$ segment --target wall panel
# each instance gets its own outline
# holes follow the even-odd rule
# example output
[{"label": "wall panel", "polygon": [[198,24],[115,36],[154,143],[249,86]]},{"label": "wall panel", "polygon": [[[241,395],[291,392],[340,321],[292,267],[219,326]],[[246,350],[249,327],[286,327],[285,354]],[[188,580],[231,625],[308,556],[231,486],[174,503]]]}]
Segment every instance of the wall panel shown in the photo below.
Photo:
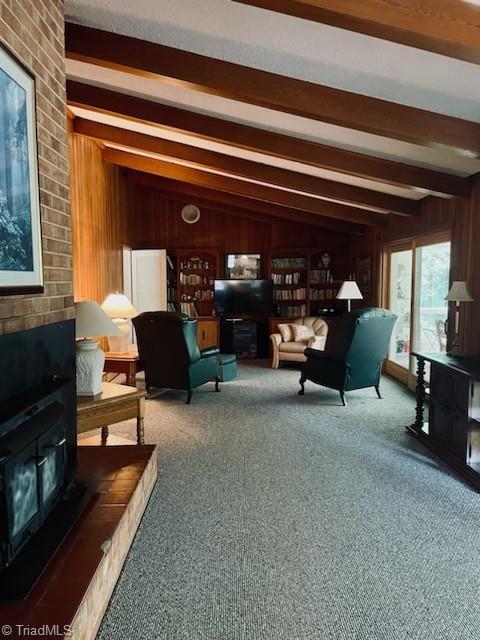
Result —
[{"label": "wall panel", "polygon": [[122,256],[122,246],[129,243],[129,218],[132,186],[127,179],[124,171],[116,166],[103,162],[101,149],[98,144],[87,138],[69,133],[69,144],[71,168],[71,201],[73,240],[74,294],[75,300],[91,299],[101,303],[108,293],[123,289]]},{"label": "wall panel", "polygon": [[213,210],[202,206],[200,220],[192,225],[183,222],[180,215],[181,209],[189,200],[174,199],[153,188],[138,185],[136,193],[136,206],[135,223],[132,229],[132,244],[138,248],[156,247],[172,249],[179,248],[218,248],[226,253],[235,252],[266,252],[281,248],[316,248],[330,252],[340,277],[352,270],[350,258],[350,236],[343,233],[336,233],[330,230],[322,230],[317,227],[273,218],[266,220],[255,219],[233,215],[226,208],[217,207]]}]

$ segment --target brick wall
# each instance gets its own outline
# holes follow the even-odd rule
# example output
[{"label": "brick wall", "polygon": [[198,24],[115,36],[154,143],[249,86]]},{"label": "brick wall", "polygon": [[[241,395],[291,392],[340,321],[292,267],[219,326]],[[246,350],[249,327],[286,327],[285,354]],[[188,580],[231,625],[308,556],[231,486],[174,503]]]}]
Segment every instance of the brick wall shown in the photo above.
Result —
[{"label": "brick wall", "polygon": [[44,276],[44,293],[32,296],[0,296],[0,334],[24,329],[59,321],[73,317],[72,274],[72,254],[69,197],[69,185],[65,84],[64,27],[63,0],[0,0],[0,42],[12,51],[36,77],[38,159],[42,228]]}]

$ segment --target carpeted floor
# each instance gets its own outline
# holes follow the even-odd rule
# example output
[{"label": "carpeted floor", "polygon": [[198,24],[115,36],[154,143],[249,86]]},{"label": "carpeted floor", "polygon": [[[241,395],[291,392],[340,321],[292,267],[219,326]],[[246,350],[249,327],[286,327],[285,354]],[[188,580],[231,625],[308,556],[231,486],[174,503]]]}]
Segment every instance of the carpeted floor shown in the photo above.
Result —
[{"label": "carpeted floor", "polygon": [[[374,389],[348,393],[349,407],[341,407],[337,393],[307,383],[305,397],[297,396],[299,372],[289,368],[276,371],[256,362],[241,365],[238,380],[222,385],[222,394],[214,394],[210,384],[195,392],[192,405],[184,405],[184,393],[170,392],[146,403],[146,440],[158,444],[160,476],[99,633],[100,640],[126,639],[199,640],[471,640],[480,638],[480,497],[404,432],[404,426],[414,419],[414,397],[387,377],[383,382],[384,400],[377,400]],[[132,436],[122,424],[111,432]]]}]

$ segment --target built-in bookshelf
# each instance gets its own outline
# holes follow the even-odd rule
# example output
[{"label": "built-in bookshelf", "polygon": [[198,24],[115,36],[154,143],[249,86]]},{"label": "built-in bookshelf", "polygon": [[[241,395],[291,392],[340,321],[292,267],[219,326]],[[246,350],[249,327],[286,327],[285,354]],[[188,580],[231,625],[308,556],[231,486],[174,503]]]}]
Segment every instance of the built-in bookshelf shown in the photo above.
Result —
[{"label": "built-in bookshelf", "polygon": [[310,255],[309,286],[309,305],[311,315],[318,315],[320,309],[335,306],[335,299],[342,281],[334,280],[330,254],[325,253],[315,253]]},{"label": "built-in bookshelf", "polygon": [[176,251],[177,271],[177,299],[181,311],[193,317],[206,316],[214,316],[213,300],[214,282],[219,272],[219,252],[215,250],[194,250],[182,249]]},{"label": "built-in bookshelf", "polygon": [[285,249],[285,253],[271,255],[270,262],[270,277],[273,281],[274,291],[273,296],[278,315],[286,318],[310,315],[319,315],[336,307],[336,296],[342,280],[334,278],[334,271],[335,265],[332,265],[330,254],[309,249],[294,254]]},{"label": "built-in bookshelf", "polygon": [[308,303],[308,256],[294,255],[272,255],[270,262],[270,276],[273,282],[274,289],[273,294],[274,303],[277,308],[277,312],[283,317],[297,317],[306,314]]}]

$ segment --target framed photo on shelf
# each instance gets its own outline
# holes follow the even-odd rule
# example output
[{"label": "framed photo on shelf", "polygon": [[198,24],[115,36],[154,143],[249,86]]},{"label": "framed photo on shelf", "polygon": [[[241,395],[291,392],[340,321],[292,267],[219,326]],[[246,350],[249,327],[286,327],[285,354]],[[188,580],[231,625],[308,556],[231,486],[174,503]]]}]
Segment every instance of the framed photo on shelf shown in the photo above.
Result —
[{"label": "framed photo on shelf", "polygon": [[0,45],[0,295],[8,295],[43,292],[43,280],[41,232],[36,127],[35,80],[32,74],[6,49]]},{"label": "framed photo on shelf", "polygon": [[225,270],[227,279],[261,279],[261,254],[227,254],[226,259],[226,268]]},{"label": "framed photo on shelf", "polygon": [[371,297],[372,281],[372,257],[373,256],[369,255],[359,257],[357,267],[357,271],[358,275],[357,282],[360,289],[365,299]]}]

